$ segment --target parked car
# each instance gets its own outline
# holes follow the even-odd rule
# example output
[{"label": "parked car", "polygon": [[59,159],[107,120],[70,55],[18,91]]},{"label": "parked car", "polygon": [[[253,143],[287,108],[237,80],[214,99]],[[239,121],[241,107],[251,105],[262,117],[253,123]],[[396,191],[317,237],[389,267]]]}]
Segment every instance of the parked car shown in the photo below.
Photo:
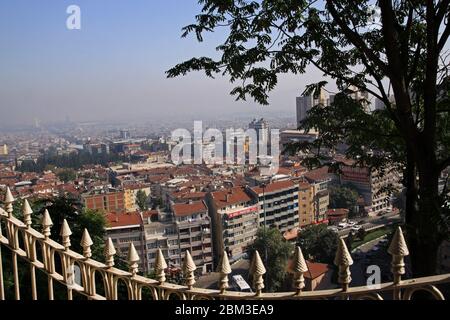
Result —
[{"label": "parked car", "polygon": [[328,229],[332,231],[337,232],[339,231],[338,227],[334,226],[329,226]]},{"label": "parked car", "polygon": [[346,223],[341,223],[339,224],[338,225],[338,229],[342,230],[348,227],[348,224]]}]

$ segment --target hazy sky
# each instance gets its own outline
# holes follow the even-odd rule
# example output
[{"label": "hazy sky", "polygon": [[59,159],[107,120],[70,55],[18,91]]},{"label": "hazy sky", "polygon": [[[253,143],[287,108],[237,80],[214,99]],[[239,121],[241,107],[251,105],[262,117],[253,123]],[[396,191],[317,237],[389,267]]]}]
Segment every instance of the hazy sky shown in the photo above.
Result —
[{"label": "hazy sky", "polygon": [[[180,39],[181,28],[194,21],[194,16],[201,10],[196,0],[0,0],[0,126],[8,124],[31,124],[36,117],[43,122],[64,120],[68,117],[75,121],[146,119],[157,118],[161,115],[190,115],[217,114],[248,111],[260,114],[261,107],[251,101],[247,103],[237,102],[228,94],[232,87],[225,79],[210,80],[200,73],[174,79],[166,79],[164,72],[177,63],[194,56],[214,54],[214,49],[224,34],[215,34],[207,37],[205,43],[199,44],[194,38]],[[303,91],[306,84],[320,79],[321,75],[314,71],[305,76],[288,76],[282,79],[277,90],[272,93],[270,110],[295,114],[295,98]],[[70,30],[66,29],[67,7],[72,4],[81,6],[82,30]]]}]

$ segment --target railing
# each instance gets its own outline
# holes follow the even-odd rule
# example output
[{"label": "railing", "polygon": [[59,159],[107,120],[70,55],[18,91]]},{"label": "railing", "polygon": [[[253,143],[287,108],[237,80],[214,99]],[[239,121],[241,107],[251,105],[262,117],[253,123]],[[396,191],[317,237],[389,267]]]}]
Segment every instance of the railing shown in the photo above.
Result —
[{"label": "railing", "polygon": [[[26,285],[19,283],[18,258],[29,263],[32,300],[38,300],[37,289],[36,272],[43,272],[47,278],[48,290],[48,299],[54,300],[54,281],[62,284],[67,292],[67,299],[72,300],[75,292],[91,300],[118,300],[118,283],[122,283],[127,287],[128,300],[140,300],[144,298],[143,292],[150,293],[149,299],[158,300],[166,300],[174,298],[185,300],[215,299],[232,300],[328,299],[364,299],[383,300],[382,294],[387,293],[395,300],[409,300],[416,291],[425,291],[431,294],[435,299],[444,300],[444,296],[435,285],[450,282],[450,274],[407,280],[402,280],[405,270],[404,258],[410,254],[400,227],[395,235],[388,251],[393,256],[392,263],[393,282],[380,284],[379,286],[350,287],[351,279],[350,266],[354,263],[343,239],[340,240],[334,263],[339,267],[338,281],[342,288],[317,291],[303,291],[305,286],[304,273],[309,271],[301,250],[298,246],[293,257],[294,292],[264,293],[264,277],[266,270],[258,252],[255,253],[250,270],[253,280],[254,293],[244,293],[228,291],[228,276],[232,271],[226,253],[222,256],[218,269],[220,276],[218,280],[218,290],[211,290],[195,288],[195,273],[196,267],[190,253],[186,252],[183,268],[185,286],[176,285],[166,282],[167,264],[160,249],[158,249],[155,264],[155,279],[146,278],[138,275],[139,256],[131,243],[128,256],[129,272],[114,268],[114,258],[116,251],[111,240],[107,240],[105,248],[105,264],[92,259],[91,247],[93,243],[86,229],[80,242],[83,249],[82,255],[70,250],[70,239],[71,233],[68,223],[64,221],[60,234],[62,238],[62,245],[50,239],[52,223],[49,213],[45,211],[42,220],[42,234],[31,227],[32,210],[25,199],[23,209],[24,222],[13,216],[13,198],[8,188],[5,200],[5,210],[0,208],[0,300],[5,300],[5,287],[3,271],[2,249],[10,250],[12,260],[12,269],[14,285],[14,296],[17,301],[21,299],[20,285]],[[101,278],[104,285],[104,294],[99,294],[96,282],[96,276]],[[79,269],[81,277],[79,284],[74,279],[74,270],[76,265]],[[62,271],[56,270],[56,262],[59,257]],[[6,235],[2,235],[2,223],[6,230]]]}]

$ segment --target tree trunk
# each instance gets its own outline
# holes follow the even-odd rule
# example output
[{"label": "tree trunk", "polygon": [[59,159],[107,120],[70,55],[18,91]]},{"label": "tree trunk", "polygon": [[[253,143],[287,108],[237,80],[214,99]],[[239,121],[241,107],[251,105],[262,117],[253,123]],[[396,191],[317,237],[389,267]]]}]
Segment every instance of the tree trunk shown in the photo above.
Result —
[{"label": "tree trunk", "polygon": [[[438,185],[439,175],[435,173],[435,169],[432,164],[426,165],[422,162],[418,167],[419,175],[419,185],[417,201],[418,207],[414,211],[415,206],[409,205],[410,212],[407,222],[408,245],[410,250],[413,276],[416,277],[435,275],[437,271],[437,265],[438,251],[442,241],[440,230],[440,217],[441,211],[439,198]],[[428,158],[428,154],[423,157]]]}]

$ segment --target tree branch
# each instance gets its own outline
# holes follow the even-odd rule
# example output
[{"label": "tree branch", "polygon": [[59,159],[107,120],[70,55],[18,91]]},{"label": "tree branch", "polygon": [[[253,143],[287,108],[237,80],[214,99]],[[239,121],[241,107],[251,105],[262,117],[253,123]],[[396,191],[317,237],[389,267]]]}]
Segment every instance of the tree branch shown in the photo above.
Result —
[{"label": "tree branch", "polygon": [[337,23],[345,35],[355,47],[359,49],[363,54],[367,56],[367,58],[377,65],[377,67],[381,69],[384,73],[389,74],[389,69],[385,63],[374,53],[374,51],[369,48],[359,34],[350,29],[348,25],[341,19],[340,15],[335,8],[332,0],[327,0],[327,6],[333,18]]}]

